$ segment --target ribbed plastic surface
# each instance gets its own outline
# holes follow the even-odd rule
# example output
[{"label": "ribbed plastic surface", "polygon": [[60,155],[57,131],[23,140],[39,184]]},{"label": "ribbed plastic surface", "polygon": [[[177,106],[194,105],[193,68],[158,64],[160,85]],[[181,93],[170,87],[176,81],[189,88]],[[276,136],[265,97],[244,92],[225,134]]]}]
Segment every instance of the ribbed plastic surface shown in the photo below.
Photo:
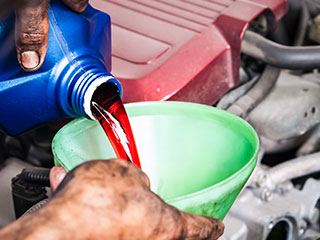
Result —
[{"label": "ribbed plastic surface", "polygon": [[93,6],[110,14],[112,23],[112,48],[113,54],[112,65],[112,72],[121,82],[124,88],[124,98],[125,102],[152,100],[180,100],[212,104],[228,90],[239,83],[240,45],[243,32],[250,21],[263,12],[268,11],[274,22],[286,13],[286,0],[137,0],[91,0]]}]

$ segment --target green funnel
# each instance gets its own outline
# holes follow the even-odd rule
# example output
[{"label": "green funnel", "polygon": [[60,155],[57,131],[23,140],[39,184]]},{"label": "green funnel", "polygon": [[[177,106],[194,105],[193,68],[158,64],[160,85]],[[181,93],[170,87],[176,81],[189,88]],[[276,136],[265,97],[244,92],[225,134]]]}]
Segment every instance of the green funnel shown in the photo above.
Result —
[{"label": "green funnel", "polygon": [[[208,106],[191,103],[175,102],[144,102],[127,104],[126,109],[130,119],[140,158],[142,169],[149,175],[152,190],[168,202],[182,210],[223,219],[255,167],[258,149],[258,138],[252,127],[243,120],[227,112]],[[116,157],[114,152],[106,136],[98,122],[84,119],[77,119],[62,128],[56,135],[53,141],[53,152],[56,164],[61,165],[70,170],[81,163],[94,159],[107,159]]]}]

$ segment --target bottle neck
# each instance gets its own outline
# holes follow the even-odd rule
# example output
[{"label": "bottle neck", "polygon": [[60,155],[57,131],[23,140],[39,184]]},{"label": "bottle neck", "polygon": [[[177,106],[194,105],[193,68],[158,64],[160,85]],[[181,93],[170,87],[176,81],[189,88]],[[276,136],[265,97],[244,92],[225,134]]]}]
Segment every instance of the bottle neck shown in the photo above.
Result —
[{"label": "bottle neck", "polygon": [[117,80],[112,76],[101,76],[95,79],[88,87],[85,91],[83,97],[83,102],[82,107],[83,105],[83,111],[85,114],[87,118],[94,120],[96,119],[93,115],[91,109],[92,98],[94,93],[98,87],[105,83],[110,82],[114,83],[118,88],[120,91],[120,96],[122,96],[122,88],[118,80]]},{"label": "bottle neck", "polygon": [[101,85],[107,82],[111,82],[115,84],[119,89],[120,91],[120,95],[122,95],[122,88],[118,80],[117,80],[110,74],[106,72],[104,73],[97,73],[90,76],[87,76],[82,85],[81,83],[80,86],[76,88],[72,98],[71,99],[71,105],[73,105],[80,115],[92,120],[93,120],[97,119],[93,116],[91,109],[91,107],[92,97],[97,88]]},{"label": "bottle neck", "polygon": [[85,117],[92,120],[96,120],[91,111],[91,103],[92,97],[96,89],[101,85],[107,82],[113,82],[119,89],[121,97],[122,95],[122,88],[120,82],[116,79],[108,72],[104,68],[98,67],[90,67],[84,70],[83,68],[73,74],[68,74],[63,77],[67,77],[67,81],[63,81],[65,86],[60,98],[60,103],[65,113],[70,117]]}]

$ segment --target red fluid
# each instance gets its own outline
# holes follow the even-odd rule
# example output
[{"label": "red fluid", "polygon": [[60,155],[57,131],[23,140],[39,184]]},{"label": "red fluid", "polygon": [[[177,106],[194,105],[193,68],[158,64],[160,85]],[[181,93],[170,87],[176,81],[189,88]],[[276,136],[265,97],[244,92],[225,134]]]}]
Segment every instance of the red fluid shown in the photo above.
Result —
[{"label": "red fluid", "polygon": [[93,114],[97,119],[104,130],[118,158],[133,162],[138,168],[141,168],[140,162],[134,138],[129,120],[125,109],[123,104],[121,100],[119,91],[117,87],[114,83],[105,83],[99,86],[92,97],[91,108]]}]

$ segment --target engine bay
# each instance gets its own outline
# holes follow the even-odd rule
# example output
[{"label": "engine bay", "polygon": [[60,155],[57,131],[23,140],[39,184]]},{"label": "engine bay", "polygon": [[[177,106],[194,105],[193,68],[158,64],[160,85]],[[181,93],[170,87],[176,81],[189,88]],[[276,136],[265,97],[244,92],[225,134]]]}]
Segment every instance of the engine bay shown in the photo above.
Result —
[{"label": "engine bay", "polygon": [[[95,0],[90,2],[95,8],[110,13],[112,20],[112,72],[124,87],[124,102],[151,101],[183,101],[200,103],[213,106],[230,112],[248,121],[258,133],[261,146],[259,150],[258,163],[250,179],[224,220],[226,227],[222,240],[249,240],[253,239],[270,240],[315,240],[320,238],[320,77],[319,69],[320,59],[320,1],[316,0],[212,0],[120,0]],[[0,131],[0,210],[0,227],[5,226],[27,212],[32,212],[41,207],[51,196],[48,180],[48,169],[54,165],[51,144],[54,134],[71,119],[66,120],[39,127],[15,137],[10,136]]]}]

